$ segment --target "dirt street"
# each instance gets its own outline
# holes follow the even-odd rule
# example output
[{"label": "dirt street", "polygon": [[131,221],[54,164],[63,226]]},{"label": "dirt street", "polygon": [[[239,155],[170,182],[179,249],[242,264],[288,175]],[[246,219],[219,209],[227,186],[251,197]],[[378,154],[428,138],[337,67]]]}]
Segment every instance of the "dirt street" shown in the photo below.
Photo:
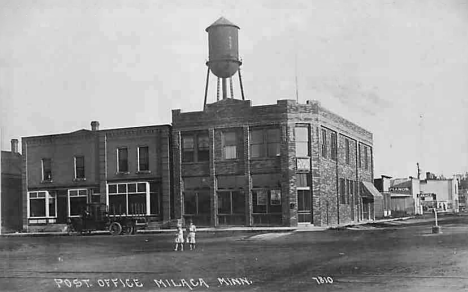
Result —
[{"label": "dirt street", "polygon": [[173,251],[173,234],[157,234],[113,237],[109,235],[46,237],[0,237],[0,291],[48,292],[57,291],[345,291],[468,291],[468,216],[455,216],[441,221],[442,234],[431,234],[431,222],[408,221],[397,223],[359,226],[355,228],[331,230],[316,232],[259,233],[197,233],[197,250],[180,252]]}]

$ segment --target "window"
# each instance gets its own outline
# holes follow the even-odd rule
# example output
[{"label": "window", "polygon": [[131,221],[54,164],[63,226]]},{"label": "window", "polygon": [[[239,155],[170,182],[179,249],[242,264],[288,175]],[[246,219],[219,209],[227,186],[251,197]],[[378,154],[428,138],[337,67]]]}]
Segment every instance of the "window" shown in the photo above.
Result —
[{"label": "window", "polygon": [[182,137],[182,162],[194,162],[194,140],[193,136],[186,136]]},{"label": "window", "polygon": [[330,158],[335,161],[337,161],[337,134],[334,132],[332,132],[331,135],[331,154]]},{"label": "window", "polygon": [[37,192],[28,192],[28,214],[30,218],[45,217],[56,217],[56,198],[55,194],[44,191],[39,191]]},{"label": "window", "polygon": [[346,188],[345,204],[350,204],[350,200],[351,188],[351,180],[346,180],[347,187]]},{"label": "window", "polygon": [[361,144],[359,144],[358,147],[358,167],[361,168],[362,168],[362,159],[361,161],[362,157],[361,154],[362,150],[361,148]]},{"label": "window", "polygon": [[280,130],[278,129],[267,129],[266,133],[267,151],[267,156],[269,157],[273,157],[280,156]]},{"label": "window", "polygon": [[253,213],[281,213],[281,191],[279,190],[257,189],[253,189],[252,192],[252,199]]},{"label": "window", "polygon": [[321,147],[322,157],[327,158],[327,133],[325,129],[323,129],[321,130],[322,136],[322,143]]},{"label": "window", "polygon": [[209,136],[206,134],[199,134],[198,137],[198,145],[197,143],[198,149],[197,153],[198,155],[197,159],[199,162],[204,161],[209,161]]},{"label": "window", "polygon": [[210,200],[209,191],[201,191],[193,192],[187,191],[189,192],[184,192],[184,214],[187,215],[210,214]]},{"label": "window", "polygon": [[345,158],[346,164],[350,164],[350,143],[349,139],[346,139],[345,137]]},{"label": "window", "polygon": [[45,159],[42,159],[42,180],[45,181],[51,181],[52,179],[52,178],[51,159],[47,158],[43,158]]},{"label": "window", "polygon": [[146,146],[142,147],[138,147],[138,171],[149,171],[149,148]]},{"label": "window", "polygon": [[82,156],[76,156],[75,158],[74,156],[75,172],[75,179],[84,179],[85,177],[85,172],[84,157]]},{"label": "window", "polygon": [[299,187],[303,188],[306,187],[310,187],[311,185],[310,175],[306,173],[297,173],[296,176],[296,186]]},{"label": "window", "polygon": [[237,148],[236,133],[234,132],[227,132],[223,133],[223,158],[226,159],[237,159]]},{"label": "window", "polygon": [[368,170],[369,167],[368,162],[369,162],[368,159],[368,147],[364,146],[364,166],[365,170]]},{"label": "window", "polygon": [[295,130],[295,137],[296,153],[296,157],[302,157],[309,156],[309,132],[307,127],[296,127]]},{"label": "window", "polygon": [[117,149],[117,153],[118,167],[117,172],[128,172],[128,149],[126,148],[119,148]]},{"label": "window", "polygon": [[152,200],[159,200],[158,197],[153,194],[157,190],[150,190],[150,184],[146,182],[133,182],[135,183],[130,183],[108,184],[108,199],[109,213],[112,215],[121,215],[125,214],[134,215],[138,215],[145,214],[143,215],[157,214],[159,210],[152,210],[151,206],[158,206],[160,202],[152,202]]},{"label": "window", "polygon": [[252,158],[265,157],[275,157],[280,155],[280,130],[276,128],[270,129],[255,129],[250,132],[250,153]]},{"label": "window", "polygon": [[74,189],[68,191],[68,200],[69,212],[70,216],[79,216],[82,214],[86,207],[87,202],[88,192],[86,189]]},{"label": "window", "polygon": [[209,137],[207,133],[199,133],[197,134],[184,134],[182,137],[182,162],[196,162],[209,161]]},{"label": "window", "polygon": [[343,178],[341,178],[340,181],[340,204],[346,204],[346,180]]},{"label": "window", "polygon": [[310,190],[297,190],[298,202],[298,211],[310,211],[311,209],[311,201]]},{"label": "window", "polygon": [[223,214],[227,215],[236,214],[245,214],[245,196],[243,192],[239,191],[218,191],[218,214]]}]

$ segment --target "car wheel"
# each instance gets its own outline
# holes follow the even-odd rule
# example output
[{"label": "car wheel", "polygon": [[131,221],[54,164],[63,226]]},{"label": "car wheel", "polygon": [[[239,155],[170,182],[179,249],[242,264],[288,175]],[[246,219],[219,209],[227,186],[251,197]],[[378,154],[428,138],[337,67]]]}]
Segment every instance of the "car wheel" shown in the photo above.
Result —
[{"label": "car wheel", "polygon": [[109,227],[109,230],[112,235],[120,235],[122,232],[122,227],[120,223],[116,222],[112,222]]}]

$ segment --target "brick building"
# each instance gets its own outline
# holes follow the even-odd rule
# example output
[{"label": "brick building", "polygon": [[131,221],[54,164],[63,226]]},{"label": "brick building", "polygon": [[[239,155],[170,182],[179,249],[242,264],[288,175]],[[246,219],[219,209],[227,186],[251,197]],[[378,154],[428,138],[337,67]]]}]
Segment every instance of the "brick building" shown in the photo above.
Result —
[{"label": "brick building", "polygon": [[22,160],[21,155],[18,151],[18,139],[11,139],[11,151],[1,151],[1,177],[0,181],[1,189],[1,208],[0,212],[1,216],[1,233],[19,231],[22,229],[22,202],[21,198],[22,192],[22,181],[21,183],[22,175]]},{"label": "brick building", "polygon": [[172,126],[175,217],[191,219],[198,225],[239,225],[252,226],[259,225],[296,226],[300,223],[319,225],[332,225],[375,218],[375,202],[382,202],[382,197],[373,185],[373,142],[371,133],[324,108],[317,101],[309,101],[305,104],[300,104],[293,100],[281,100],[272,105],[252,106],[250,101],[232,99],[228,98],[205,106],[205,111],[185,113],[178,109],[173,111]]},{"label": "brick building", "polygon": [[62,229],[68,217],[79,216],[87,203],[94,202],[106,203],[110,214],[145,215],[150,221],[159,222],[169,220],[172,209],[170,205],[171,192],[170,141],[170,126],[166,125],[99,130],[99,123],[95,121],[91,123],[91,130],[84,130],[63,134],[29,137],[22,138],[23,168],[23,218],[24,230]]}]

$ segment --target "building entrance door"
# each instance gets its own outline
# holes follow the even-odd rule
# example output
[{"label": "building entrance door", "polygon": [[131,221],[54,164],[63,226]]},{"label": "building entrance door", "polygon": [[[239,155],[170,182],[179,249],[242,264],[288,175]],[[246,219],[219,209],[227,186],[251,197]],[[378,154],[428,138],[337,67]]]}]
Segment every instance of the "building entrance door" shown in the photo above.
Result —
[{"label": "building entrance door", "polygon": [[370,220],[370,204],[367,200],[363,200],[362,208],[363,208],[362,214],[363,216],[363,220]]},{"label": "building entrance door", "polygon": [[310,223],[312,222],[311,201],[311,194],[310,190],[297,190],[298,213],[298,222],[301,223]]},{"label": "building entrance door", "polygon": [[57,223],[62,224],[63,224],[67,223],[68,211],[68,203],[67,192],[66,190],[64,191],[57,191]]}]

